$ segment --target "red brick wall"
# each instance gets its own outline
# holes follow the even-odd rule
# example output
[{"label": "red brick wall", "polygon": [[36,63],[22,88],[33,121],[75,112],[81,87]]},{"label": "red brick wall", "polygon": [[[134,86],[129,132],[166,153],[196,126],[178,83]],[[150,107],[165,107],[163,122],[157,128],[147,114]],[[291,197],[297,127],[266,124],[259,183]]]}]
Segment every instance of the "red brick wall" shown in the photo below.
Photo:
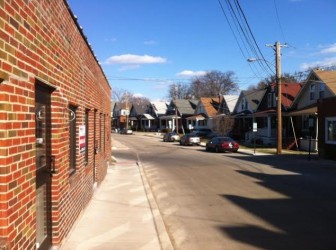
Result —
[{"label": "red brick wall", "polygon": [[[51,95],[52,101],[52,145],[51,154],[55,156],[56,173],[52,178],[52,245],[59,245],[70,230],[73,224],[92,196],[95,170],[95,180],[99,185],[105,176],[110,155],[110,139],[111,89],[105,76],[83,34],[71,12],[65,0],[0,0],[0,190],[0,247],[11,249],[35,249],[36,220],[35,209],[36,172],[35,157],[35,83],[38,81],[56,88]],[[69,104],[77,107],[76,118],[77,138],[78,142],[78,125],[84,125],[85,110],[89,109],[89,159],[86,163],[84,154],[76,150],[76,172],[69,176],[69,125],[67,108]],[[94,144],[100,138],[106,138],[101,140],[101,147],[95,155]],[[105,129],[101,129],[99,120],[102,113]],[[93,128],[96,124],[96,138],[94,138]],[[96,122],[93,120],[96,112]]]}]

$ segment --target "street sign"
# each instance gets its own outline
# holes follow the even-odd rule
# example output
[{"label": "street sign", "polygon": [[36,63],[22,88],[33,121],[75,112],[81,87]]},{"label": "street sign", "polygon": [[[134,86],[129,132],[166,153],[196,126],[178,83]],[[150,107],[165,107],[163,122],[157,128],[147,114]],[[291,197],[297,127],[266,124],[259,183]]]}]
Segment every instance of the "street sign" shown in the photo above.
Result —
[{"label": "street sign", "polygon": [[253,132],[257,132],[257,123],[255,122],[253,122]]}]

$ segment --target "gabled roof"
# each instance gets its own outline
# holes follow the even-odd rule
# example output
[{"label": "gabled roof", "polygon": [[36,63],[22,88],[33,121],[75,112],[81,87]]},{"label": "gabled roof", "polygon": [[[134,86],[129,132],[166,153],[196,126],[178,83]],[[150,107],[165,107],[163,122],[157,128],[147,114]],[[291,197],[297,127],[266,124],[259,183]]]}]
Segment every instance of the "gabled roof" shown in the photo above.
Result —
[{"label": "gabled roof", "polygon": [[199,99],[199,104],[202,104],[205,110],[206,114],[208,117],[212,117],[216,115],[217,114],[220,103],[220,98],[218,97],[203,97]]},{"label": "gabled roof", "polygon": [[146,113],[147,113],[148,109],[148,108],[150,104],[149,102],[143,102],[139,104],[132,104],[132,108],[135,112],[138,115],[142,115]]},{"label": "gabled roof", "polygon": [[[336,71],[322,70],[314,70],[310,73],[313,74],[315,74],[321,81],[325,83],[328,88],[336,95]],[[309,80],[309,77],[308,78]]]},{"label": "gabled roof", "polygon": [[[321,82],[325,84],[327,90],[328,89],[330,93],[331,94],[336,95],[336,72],[335,70],[331,71],[327,70],[323,70],[315,69],[310,72],[306,80],[306,84],[303,86],[301,90],[297,96],[295,102],[294,100],[293,106],[298,106],[301,101],[302,97],[308,92],[310,87],[312,83],[316,83]],[[317,105],[316,101],[314,105]]]},{"label": "gabled roof", "polygon": [[298,83],[285,83],[281,84],[281,92],[282,96],[281,100],[282,106],[286,108],[290,108],[300,91],[303,86],[302,84]]},{"label": "gabled roof", "polygon": [[224,99],[228,108],[230,113],[232,113],[235,107],[238,100],[238,97],[240,96],[236,95],[224,95]]},{"label": "gabled roof", "polygon": [[234,108],[234,112],[237,113],[238,113],[238,106],[240,105],[243,100],[244,98],[248,104],[248,108],[244,110],[239,111],[240,112],[247,112],[245,111],[253,112],[257,110],[261,101],[264,96],[266,92],[266,89],[261,89],[257,90],[242,90],[240,94],[236,104]]},{"label": "gabled roof", "polygon": [[198,103],[199,100],[197,99],[189,99],[189,101],[193,109],[195,109],[197,107]]},{"label": "gabled roof", "polygon": [[[116,108],[114,109],[120,109],[118,110],[125,109],[126,109],[126,103],[118,102],[116,102],[114,107]],[[128,109],[129,109],[133,106],[131,104],[128,104]]]},{"label": "gabled roof", "polygon": [[155,115],[164,115],[166,113],[167,109],[167,104],[168,103],[164,102],[154,101],[156,102],[151,102],[151,104],[155,113],[157,114]]},{"label": "gabled roof", "polygon": [[180,114],[186,115],[190,115],[194,114],[194,110],[195,108],[193,106],[194,103],[191,103],[190,100],[182,99],[177,99],[172,101],[177,108]]},{"label": "gabled roof", "polygon": [[266,92],[265,88],[260,90],[250,91],[246,91],[245,96],[246,100],[248,101],[248,105],[250,106],[252,110],[257,110],[258,107],[262,99]]},{"label": "gabled roof", "polygon": [[111,102],[111,110],[113,111],[116,105],[116,102],[112,101]]}]

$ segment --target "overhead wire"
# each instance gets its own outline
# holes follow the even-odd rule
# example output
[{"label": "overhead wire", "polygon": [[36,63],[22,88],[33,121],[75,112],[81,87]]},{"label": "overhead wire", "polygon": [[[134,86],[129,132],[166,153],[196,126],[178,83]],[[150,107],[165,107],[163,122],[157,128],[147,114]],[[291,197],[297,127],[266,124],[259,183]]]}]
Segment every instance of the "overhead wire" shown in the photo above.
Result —
[{"label": "overhead wire", "polygon": [[285,34],[284,34],[280,19],[279,14],[278,7],[276,1],[277,0],[273,0],[276,14],[277,19],[281,34],[284,41],[286,42]]},{"label": "overhead wire", "polygon": [[254,51],[258,51],[255,54],[258,56],[256,57],[262,59],[265,63],[267,67],[270,71],[270,72],[274,73],[274,71],[269,65],[263,54],[260,49],[253,33],[245,15],[243,11],[239,2],[239,0],[235,0],[235,2],[239,10],[239,14],[240,12],[248,29],[250,35],[252,39],[255,46]]},{"label": "overhead wire", "polygon": [[[238,47],[244,59],[245,58],[249,58],[251,57],[249,51],[244,42],[241,46],[241,43],[239,42],[238,35],[241,41],[243,40],[243,39],[240,33],[236,34],[237,32],[234,31],[233,25],[235,25],[235,28],[238,30],[236,22],[233,22],[233,24],[230,22],[228,14],[227,14],[221,1],[222,0],[218,0],[221,10],[232,33]],[[257,78],[262,78],[260,77],[261,73],[258,71],[259,70],[251,65],[250,63],[248,64],[251,70]],[[231,14],[231,18],[232,16],[232,12],[230,12]]]},{"label": "overhead wire", "polygon": [[[247,59],[250,58],[257,58],[255,65],[250,63],[248,65],[256,77],[261,78],[267,78],[259,76],[266,73],[267,76],[274,75],[274,70],[270,67],[269,63],[265,58],[260,49],[253,34],[250,26],[245,15],[241,6],[238,0],[225,0],[227,8],[224,8],[221,0],[217,0],[220,6],[223,14],[227,22],[234,37],[243,57]],[[258,68],[262,69],[262,74]],[[259,68],[258,67],[255,66],[259,64]]]}]

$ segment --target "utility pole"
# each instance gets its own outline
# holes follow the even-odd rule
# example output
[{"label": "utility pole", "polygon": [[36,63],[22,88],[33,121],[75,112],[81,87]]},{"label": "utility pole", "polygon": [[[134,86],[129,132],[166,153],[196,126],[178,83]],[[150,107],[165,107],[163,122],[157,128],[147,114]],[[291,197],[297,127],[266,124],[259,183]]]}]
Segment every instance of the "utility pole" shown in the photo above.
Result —
[{"label": "utility pole", "polygon": [[125,99],[126,103],[125,104],[126,120],[126,132],[127,134],[128,126],[128,115],[129,115],[128,111],[129,113],[128,108],[128,92],[126,92]]},{"label": "utility pole", "polygon": [[177,103],[178,93],[177,95],[178,88],[179,87],[175,86],[175,109],[176,125],[176,133],[179,134],[178,121],[178,116]]},{"label": "utility pole", "polygon": [[281,47],[287,47],[287,45],[281,45],[280,42],[277,42],[273,45],[267,45],[265,46],[271,47],[275,50],[276,54],[276,74],[277,94],[277,152],[276,152],[278,155],[282,153],[282,105],[281,96],[282,98],[281,83]]}]

